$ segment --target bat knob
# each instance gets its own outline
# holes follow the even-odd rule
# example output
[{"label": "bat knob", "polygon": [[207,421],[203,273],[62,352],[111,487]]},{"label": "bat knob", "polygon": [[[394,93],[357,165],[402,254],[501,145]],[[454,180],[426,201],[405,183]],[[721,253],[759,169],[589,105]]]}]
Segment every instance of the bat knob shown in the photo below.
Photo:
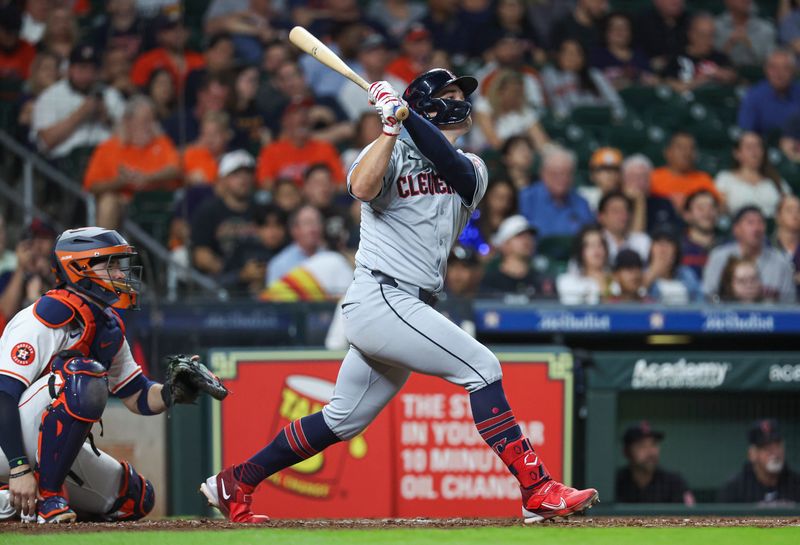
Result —
[{"label": "bat knob", "polygon": [[403,121],[408,117],[409,113],[407,106],[403,105],[401,105],[396,108],[394,113],[396,118],[400,121]]}]

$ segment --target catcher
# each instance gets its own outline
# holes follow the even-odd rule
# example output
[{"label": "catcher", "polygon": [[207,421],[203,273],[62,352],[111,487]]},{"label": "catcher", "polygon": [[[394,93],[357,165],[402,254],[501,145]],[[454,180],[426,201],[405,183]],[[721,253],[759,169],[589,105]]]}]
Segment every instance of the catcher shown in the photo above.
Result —
[{"label": "catcher", "polygon": [[0,518],[9,518],[19,513],[23,520],[47,523],[76,521],[76,512],[111,522],[143,518],[154,507],[154,487],[126,461],[119,461],[94,447],[90,432],[94,423],[100,420],[110,394],[121,399],[129,411],[143,415],[159,414],[175,403],[192,403],[202,390],[221,400],[227,392],[196,357],[172,356],[164,385],[149,380],[134,359],[125,337],[124,323],[115,309],[136,309],[141,267],[130,265],[136,251],[115,231],[92,227],[65,231],[55,242],[52,264],[58,286],[21,311],[9,323],[0,340],[0,481],[8,482],[0,488]]}]

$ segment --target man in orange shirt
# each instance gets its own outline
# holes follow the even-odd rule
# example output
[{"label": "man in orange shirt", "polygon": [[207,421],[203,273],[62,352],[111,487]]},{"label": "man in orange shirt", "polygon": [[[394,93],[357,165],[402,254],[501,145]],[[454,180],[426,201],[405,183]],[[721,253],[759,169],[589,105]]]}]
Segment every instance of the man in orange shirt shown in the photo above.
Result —
[{"label": "man in orange shirt", "polygon": [[233,134],[230,125],[230,117],[226,112],[209,111],[202,118],[199,138],[193,145],[186,148],[183,160],[183,177],[187,185],[204,184],[214,184],[217,179],[219,161],[225,152]]},{"label": "man in orange shirt", "polygon": [[94,194],[97,199],[97,226],[116,230],[121,223],[125,207],[130,201],[135,192],[158,189],[175,189],[180,175],[178,153],[171,141],[161,133],[152,102],[147,97],[139,96],[130,100],[114,135],[96,148],[90,160],[84,179],[84,189]]},{"label": "man in orange shirt", "polygon": [[709,191],[719,199],[719,194],[710,175],[704,171],[695,170],[696,152],[696,143],[694,137],[689,133],[678,131],[672,135],[664,152],[667,165],[654,170],[651,179],[651,194],[670,199],[676,210],[682,210],[685,199],[688,195],[701,190]]},{"label": "man in orange shirt", "polygon": [[181,21],[181,13],[174,9],[168,9],[158,16],[155,21],[155,25],[158,47],[142,54],[136,60],[132,68],[131,77],[134,84],[141,88],[145,87],[152,73],[158,69],[165,69],[171,74],[177,93],[181,92],[188,73],[205,65],[205,59],[201,54],[184,49],[188,34]]},{"label": "man in orange shirt", "polygon": [[302,185],[303,177],[307,168],[316,163],[323,163],[330,168],[335,182],[340,185],[344,183],[345,175],[339,155],[335,147],[327,142],[311,138],[311,126],[309,120],[309,109],[304,103],[290,105],[283,114],[280,139],[263,148],[258,156],[257,180],[264,187],[269,189],[277,178],[292,178],[298,185]]}]

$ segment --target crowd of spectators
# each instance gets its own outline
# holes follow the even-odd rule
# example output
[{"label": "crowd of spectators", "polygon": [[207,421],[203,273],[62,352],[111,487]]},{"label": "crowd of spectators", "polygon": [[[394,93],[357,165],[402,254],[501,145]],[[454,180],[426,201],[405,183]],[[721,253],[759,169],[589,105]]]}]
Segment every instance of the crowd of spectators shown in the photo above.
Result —
[{"label": "crowd of spectators", "polygon": [[[626,12],[607,0],[546,1],[496,0],[369,1],[210,0],[204,13],[185,11],[171,0],[27,1],[0,0],[0,99],[14,107],[3,128],[80,183],[97,201],[97,224],[116,229],[144,203],[166,202],[163,240],[177,260],[195,267],[237,294],[270,299],[336,298],[341,288],[327,277],[349,269],[327,257],[332,251],[352,263],[359,236],[359,204],[346,193],[346,172],[357,153],[380,133],[380,124],[361,89],[290,46],[285,36],[292,25],[302,23],[369,80],[387,79],[400,91],[418,74],[436,65],[475,74],[481,82],[473,100],[474,129],[459,145],[484,156],[491,179],[485,198],[463,232],[452,256],[445,295],[552,299],[567,304],[650,302],[677,304],[705,301],[794,302],[800,285],[800,200],[793,194],[800,181],[784,175],[775,164],[800,162],[800,84],[796,83],[796,54],[800,54],[800,5],[782,0],[776,13],[764,13],[750,0],[720,0],[717,12],[694,11],[684,0],[625,2]],[[741,100],[732,127],[724,126],[717,170],[700,161],[706,139],[679,123],[660,128],[659,152],[600,141],[579,150],[570,144],[580,126],[562,134],[549,127],[587,111],[606,110],[608,123],[622,123],[634,116],[627,90],[648,89],[686,99],[706,89],[729,89]],[[27,239],[14,250],[0,243],[0,304],[3,314],[25,296],[37,268]],[[75,221],[64,192],[49,191],[43,198],[63,221]]]}]

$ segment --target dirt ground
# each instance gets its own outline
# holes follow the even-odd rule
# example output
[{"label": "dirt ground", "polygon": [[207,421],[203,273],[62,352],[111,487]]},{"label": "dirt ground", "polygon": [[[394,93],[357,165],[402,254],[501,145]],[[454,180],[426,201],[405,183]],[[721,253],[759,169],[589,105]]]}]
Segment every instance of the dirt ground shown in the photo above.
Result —
[{"label": "dirt ground", "polygon": [[[543,523],[549,527],[695,527],[748,527],[771,528],[789,526],[800,526],[800,518],[761,517],[757,518],[693,517],[610,517],[574,516],[568,519],[560,519]],[[270,528],[345,529],[408,528],[435,528],[450,529],[463,528],[524,526],[519,518],[497,519],[418,519],[351,519],[275,520],[261,527]],[[0,524],[0,533],[22,533],[35,534],[63,532],[142,531],[160,530],[166,531],[219,530],[241,529],[250,527],[219,520],[201,519],[185,520],[147,520],[131,523],[81,523],[61,525],[44,525],[13,522]]]}]

